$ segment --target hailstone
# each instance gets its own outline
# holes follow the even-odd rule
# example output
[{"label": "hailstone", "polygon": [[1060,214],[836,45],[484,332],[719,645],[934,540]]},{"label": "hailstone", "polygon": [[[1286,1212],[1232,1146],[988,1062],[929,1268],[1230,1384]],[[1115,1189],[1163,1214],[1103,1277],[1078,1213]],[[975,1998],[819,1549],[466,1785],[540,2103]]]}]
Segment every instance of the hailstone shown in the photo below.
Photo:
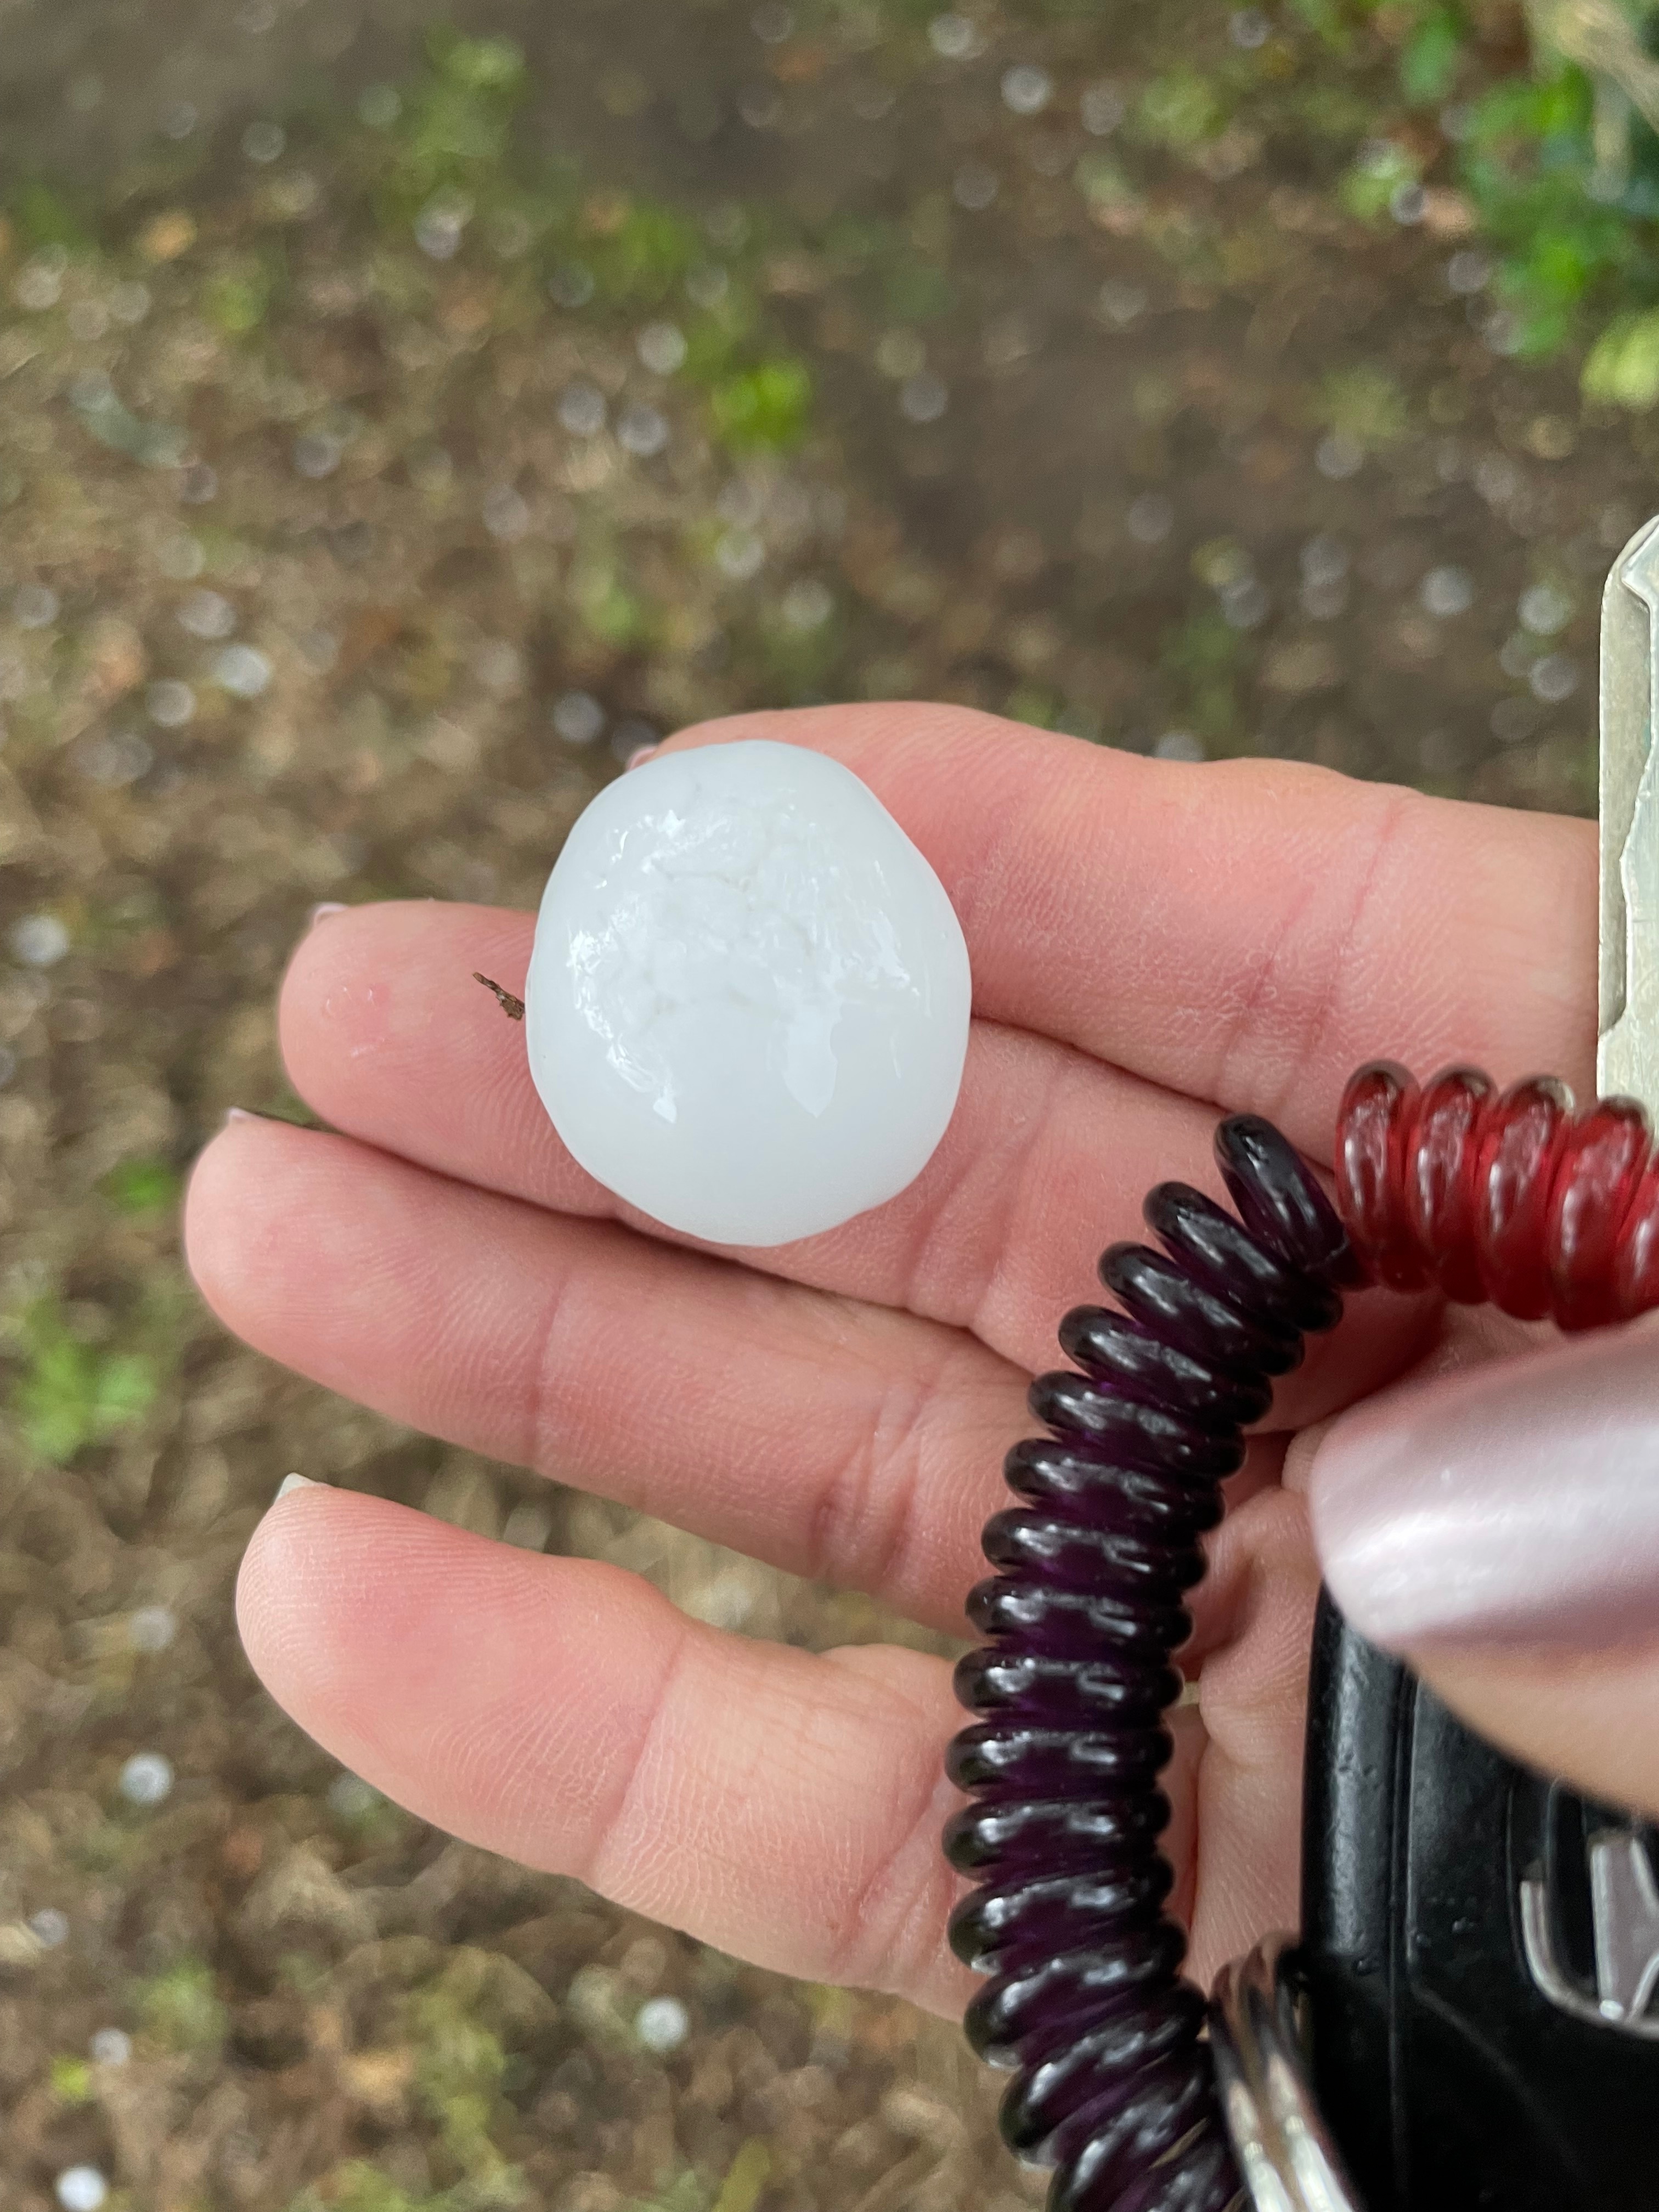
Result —
[{"label": "hailstone", "polygon": [[531,1076],[560,1137],[579,1163],[616,1195],[668,1227],[714,1243],[768,1247],[824,1231],[896,1195],[920,1173],[942,1138],[959,1093],[971,1010],[969,957],[958,919],[933,868],[866,785],[840,763],[800,746],[748,739],[658,756],[606,787],[578,818],[551,873],[539,912],[524,1002]]}]

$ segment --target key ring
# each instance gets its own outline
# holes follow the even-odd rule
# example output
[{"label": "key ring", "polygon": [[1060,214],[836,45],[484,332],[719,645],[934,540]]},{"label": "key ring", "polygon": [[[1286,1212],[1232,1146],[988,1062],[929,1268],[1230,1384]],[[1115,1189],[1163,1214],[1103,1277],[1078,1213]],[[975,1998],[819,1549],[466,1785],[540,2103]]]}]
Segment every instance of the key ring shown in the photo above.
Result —
[{"label": "key ring", "polygon": [[1279,1932],[1264,1938],[1248,1955],[1223,1969],[1214,1986],[1209,2017],[1209,2042],[1234,2154],[1257,2212],[1363,2212],[1320,2114],[1307,2072],[1293,1965],[1293,1938]]},{"label": "key ring", "polygon": [[[1215,1152],[1236,1215],[1185,1184],[1157,1185],[1143,1207],[1155,1244],[1116,1243],[1101,1255],[1100,1276],[1117,1304],[1069,1311],[1058,1334],[1073,1367],[1036,1377],[1029,1404],[1048,1432],[1014,1446],[1004,1465],[1014,1503],[987,1524],[983,1548],[994,1572],[969,1595],[969,1618],[988,1640],[957,1666],[957,1695],[977,1719],[952,1741],[945,1771],[975,1800],[945,1827],[946,1857],[980,1883],[951,1916],[952,1948],[988,1980],[963,2022],[975,2050],[1015,2076],[1000,2107],[1002,2134],[1017,2155],[1054,2168],[1048,2212],[1236,2212],[1249,2197],[1258,2212],[1362,2212],[1310,2084],[1290,1939],[1274,1938],[1222,1972],[1209,2008],[1179,1971],[1186,1939],[1163,1907],[1172,1878],[1157,1843],[1170,1811],[1156,1783],[1173,1746],[1161,1719],[1179,1688],[1170,1662],[1191,1627],[1181,1599],[1205,1572],[1200,1538],[1221,1518],[1220,1483],[1243,1462],[1243,1431],[1268,1410],[1273,1379],[1299,1364],[1305,1335],[1334,1327],[1346,1291],[1376,1284],[1588,1330],[1659,1308],[1659,1164],[1647,1115],[1659,1089],[1659,519],[1633,538],[1609,575],[1602,629],[1600,1099],[1579,1112],[1563,1084],[1535,1076],[1501,1093],[1480,1071],[1454,1066],[1420,1086],[1403,1066],[1376,1061],[1350,1079],[1337,1121],[1337,1206],[1280,1133],[1255,1115],[1223,1121]],[[1522,1893],[1529,1994],[1591,2034],[1650,2037],[1650,2028],[1539,1972],[1548,1935],[1540,1881],[1529,1872]],[[1597,1893],[1597,1971],[1622,1953]],[[1618,2069],[1594,2045],[1573,2061],[1609,2081]],[[1648,1863],[1630,1831],[1619,1844],[1638,1870]],[[1398,1707],[1398,1667],[1375,1687]]]}]

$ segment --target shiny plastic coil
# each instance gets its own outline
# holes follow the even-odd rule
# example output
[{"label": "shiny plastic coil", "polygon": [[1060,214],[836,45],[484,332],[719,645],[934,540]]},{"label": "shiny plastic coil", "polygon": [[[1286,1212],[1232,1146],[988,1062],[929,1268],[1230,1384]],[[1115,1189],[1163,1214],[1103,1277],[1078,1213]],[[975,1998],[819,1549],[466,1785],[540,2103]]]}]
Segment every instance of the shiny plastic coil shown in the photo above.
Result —
[{"label": "shiny plastic coil", "polygon": [[1054,2166],[1049,2212],[1221,2212],[1241,2194],[1204,2036],[1205,1998],[1180,1972],[1186,1938],[1164,1905],[1173,1879],[1158,1844],[1170,1812],[1157,1780],[1173,1747],[1162,1717],[1181,1689],[1170,1657],[1191,1631],[1182,1598],[1205,1572],[1200,1538],[1222,1517],[1220,1484],[1245,1458],[1242,1429],[1267,1412],[1273,1379],[1300,1363],[1305,1334],[1331,1329],[1342,1312],[1341,1290],[1365,1280],[1339,1216],[1293,1147],[1264,1120],[1237,1115],[1219,1125],[1216,1155],[1239,1218],[1186,1184],[1161,1183],[1146,1197],[1145,1217],[1161,1249],[1120,1243],[1102,1255],[1099,1273],[1122,1310],[1079,1306],[1062,1320],[1059,1341],[1076,1366],[1037,1377],[1029,1403],[1048,1432],[1012,1448],[1004,1470],[1018,1504],[987,1524],[983,1549],[996,1572],[971,1593],[969,1616],[989,1641],[959,1662],[956,1692],[977,1719],[952,1741],[947,1771],[972,1798],[945,1831],[949,1862],[977,1881],[950,1922],[956,1954],[988,1978],[965,2016],[969,2043],[991,2064],[1016,2073],[1000,2111],[1004,2139],[1026,2161]]}]

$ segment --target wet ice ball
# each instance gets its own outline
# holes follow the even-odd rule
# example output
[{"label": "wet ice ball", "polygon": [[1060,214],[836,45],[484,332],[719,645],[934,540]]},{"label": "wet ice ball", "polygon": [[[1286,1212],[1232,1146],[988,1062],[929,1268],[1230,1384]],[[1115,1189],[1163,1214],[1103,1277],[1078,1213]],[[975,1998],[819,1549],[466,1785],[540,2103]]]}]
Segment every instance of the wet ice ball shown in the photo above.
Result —
[{"label": "wet ice ball", "polygon": [[578,1162],[615,1194],[667,1226],[713,1242],[767,1247],[823,1231],[897,1194],[926,1165],[948,1124],[960,1087],[970,1011],[969,963],[960,925],[934,871],[864,783],[840,763],[802,747],[749,739],[658,757],[608,786],[578,819],[551,874],[539,914],[525,998],[530,1072],[558,1133]]}]

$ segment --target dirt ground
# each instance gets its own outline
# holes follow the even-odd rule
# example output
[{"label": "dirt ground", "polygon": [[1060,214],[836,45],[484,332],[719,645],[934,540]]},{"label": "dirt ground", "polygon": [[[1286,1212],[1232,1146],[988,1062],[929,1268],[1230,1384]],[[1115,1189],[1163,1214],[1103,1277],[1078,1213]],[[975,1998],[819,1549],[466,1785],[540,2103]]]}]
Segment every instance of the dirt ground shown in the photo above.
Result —
[{"label": "dirt ground", "polygon": [[[298,1116],[273,1046],[272,988],[313,901],[426,895],[531,904],[574,815],[635,744],[696,717],[785,700],[939,696],[1176,758],[1269,753],[1521,806],[1593,805],[1595,603],[1609,556],[1656,501],[1646,425],[1585,415],[1571,374],[1508,359],[1462,204],[1436,185],[1419,221],[1363,228],[1331,191],[1382,63],[1332,58],[1255,11],[989,11],[510,4],[448,13],[525,46],[530,90],[514,153],[478,153],[465,204],[409,133],[434,112],[419,6],[0,4],[0,2202],[21,2212],[102,2200],[115,2212],[460,2212],[520,2203],[560,2212],[1013,2212],[1042,2194],[995,2147],[992,2090],[951,2030],[892,2002],[785,1984],[433,1832],[340,1771],[269,1705],[238,1653],[228,1595],[248,1532],[290,1468],[396,1498],[505,1540],[621,1561],[706,1620],[810,1645],[920,1632],[593,1499],[392,1428],[230,1345],[196,1305],[177,1255],[176,1194],[190,1159],[232,1103]],[[573,249],[550,260],[534,241],[552,193]]]}]

